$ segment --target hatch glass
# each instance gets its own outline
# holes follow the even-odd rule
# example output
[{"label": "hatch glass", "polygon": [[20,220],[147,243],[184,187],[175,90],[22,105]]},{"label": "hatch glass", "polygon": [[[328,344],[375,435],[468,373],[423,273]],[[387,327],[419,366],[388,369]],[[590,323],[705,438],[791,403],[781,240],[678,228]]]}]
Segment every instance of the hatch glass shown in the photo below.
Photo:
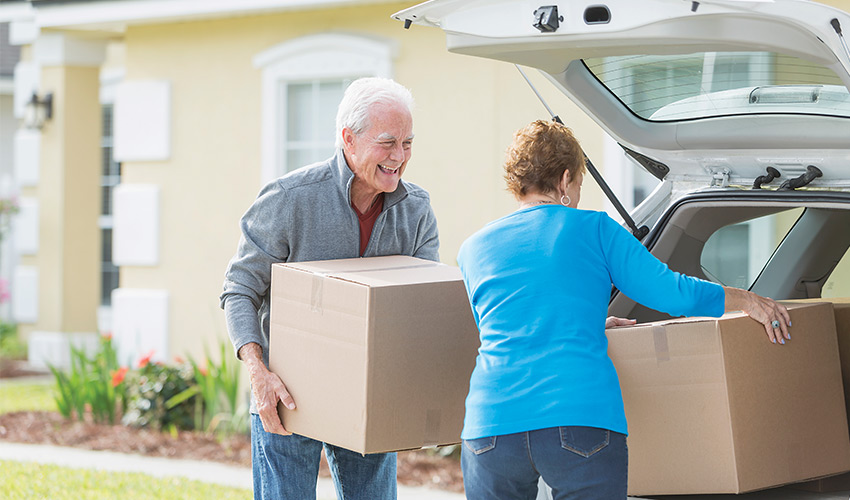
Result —
[{"label": "hatch glass", "polygon": [[770,52],[704,52],[678,55],[636,55],[583,59],[584,63],[594,76],[633,113],[641,118],[652,121],[677,121],[722,116],[750,114],[785,113],[850,117],[850,94],[837,75],[830,69],[796,57]]}]

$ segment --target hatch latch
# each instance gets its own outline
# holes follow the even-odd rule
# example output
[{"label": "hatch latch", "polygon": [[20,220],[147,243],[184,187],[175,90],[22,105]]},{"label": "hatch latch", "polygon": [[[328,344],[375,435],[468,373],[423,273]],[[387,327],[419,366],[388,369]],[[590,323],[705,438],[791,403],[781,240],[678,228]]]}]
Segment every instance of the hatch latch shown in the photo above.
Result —
[{"label": "hatch latch", "polygon": [[719,169],[713,169],[709,172],[712,174],[712,178],[711,187],[719,187],[724,188],[729,185],[730,174],[730,170],[727,168],[723,168]]},{"label": "hatch latch", "polygon": [[558,9],[557,5],[550,5],[548,6],[542,6],[535,10],[533,14],[535,19],[533,26],[541,32],[545,33],[550,32],[555,32],[559,27],[561,21],[563,21],[563,17],[558,15]]}]

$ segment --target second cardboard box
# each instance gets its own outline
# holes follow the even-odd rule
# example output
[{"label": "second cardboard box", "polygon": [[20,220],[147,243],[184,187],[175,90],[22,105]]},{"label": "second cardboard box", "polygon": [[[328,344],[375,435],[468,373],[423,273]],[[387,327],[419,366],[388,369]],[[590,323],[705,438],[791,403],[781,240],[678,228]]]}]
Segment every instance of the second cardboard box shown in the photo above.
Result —
[{"label": "second cardboard box", "polygon": [[608,330],[609,350],[620,379],[629,427],[629,495],[736,493],[757,490],[850,470],[850,446],[835,325],[831,304],[789,305],[792,320],[791,339],[785,346],[768,342],[763,326],[742,313],[727,314],[721,318],[690,318]]}]

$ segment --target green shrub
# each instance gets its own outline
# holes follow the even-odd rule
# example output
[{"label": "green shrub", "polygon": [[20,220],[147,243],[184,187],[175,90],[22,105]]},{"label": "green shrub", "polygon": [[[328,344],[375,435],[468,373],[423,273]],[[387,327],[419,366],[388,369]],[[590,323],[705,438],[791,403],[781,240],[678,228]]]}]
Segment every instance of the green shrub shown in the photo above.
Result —
[{"label": "green shrub", "polygon": [[169,401],[177,395],[191,390],[195,385],[192,366],[186,362],[173,366],[150,362],[151,353],[140,360],[138,369],[129,372],[125,380],[125,391],[126,410],[122,420],[123,424],[138,427],[149,427],[159,430],[164,429],[168,430],[181,429],[190,430],[196,428],[195,421],[196,403],[188,398],[176,404],[168,405]]},{"label": "green shrub", "polygon": [[195,398],[196,402],[195,428],[209,432],[217,432],[225,434],[248,432],[248,415],[246,409],[239,408],[239,395],[240,365],[228,357],[227,344],[223,342],[219,345],[221,361],[217,364],[212,362],[207,351],[205,365],[201,365],[194,360],[190,358],[195,385],[172,399],[166,404],[171,405],[181,404],[191,398]]},{"label": "green shrub", "polygon": [[56,403],[61,414],[67,418],[83,419],[88,411],[96,423],[115,423],[117,416],[123,409],[122,387],[123,382],[119,376],[122,372],[117,363],[117,352],[113,345],[111,336],[101,336],[98,350],[90,359],[83,350],[71,347],[71,366],[68,374],[53,365],[49,367],[55,378],[57,386]]},{"label": "green shrub", "polygon": [[216,364],[210,360],[209,354],[207,354],[207,366],[205,370],[192,360],[196,383],[200,388],[204,403],[204,412],[203,429],[210,431],[220,430],[224,432],[239,432],[243,426],[247,428],[247,415],[240,416],[238,406],[240,367],[235,361],[229,359],[226,344],[220,343],[220,363]]},{"label": "green shrub", "polygon": [[98,351],[90,359],[84,351],[71,347],[71,366],[68,372],[50,366],[56,381],[56,405],[61,414],[67,418],[82,419],[89,412],[95,422],[116,423],[116,414],[124,425],[173,431],[178,429],[225,433],[248,432],[248,410],[239,407],[239,393],[240,365],[228,357],[227,343],[220,344],[221,361],[217,364],[208,359],[203,366],[191,359],[187,362],[178,360],[174,366],[152,361],[153,351],[142,358],[135,369],[117,366],[117,353],[110,336],[103,336]]},{"label": "green shrub", "polygon": [[13,323],[9,323],[0,321],[0,358],[6,359],[19,360],[27,359],[27,344],[18,338],[17,325]]}]

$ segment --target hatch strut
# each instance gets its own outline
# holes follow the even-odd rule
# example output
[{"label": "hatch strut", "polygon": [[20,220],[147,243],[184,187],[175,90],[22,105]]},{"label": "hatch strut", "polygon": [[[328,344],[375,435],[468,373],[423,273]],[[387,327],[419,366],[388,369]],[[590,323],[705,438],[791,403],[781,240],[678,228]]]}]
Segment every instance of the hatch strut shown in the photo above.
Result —
[{"label": "hatch strut", "polygon": [[[649,228],[645,224],[639,228],[608,185],[586,154],[584,154],[584,159],[586,168],[628,226],[633,234],[638,240],[642,240],[649,232]],[[558,123],[563,124],[562,120],[552,110],[529,79],[525,73],[516,63],[515,66],[548,112],[554,121]]]},{"label": "hatch strut", "polygon": [[839,38],[844,50],[849,61],[850,59],[850,51],[843,35],[842,29],[839,21],[837,18],[833,18],[830,22],[831,25]]}]

